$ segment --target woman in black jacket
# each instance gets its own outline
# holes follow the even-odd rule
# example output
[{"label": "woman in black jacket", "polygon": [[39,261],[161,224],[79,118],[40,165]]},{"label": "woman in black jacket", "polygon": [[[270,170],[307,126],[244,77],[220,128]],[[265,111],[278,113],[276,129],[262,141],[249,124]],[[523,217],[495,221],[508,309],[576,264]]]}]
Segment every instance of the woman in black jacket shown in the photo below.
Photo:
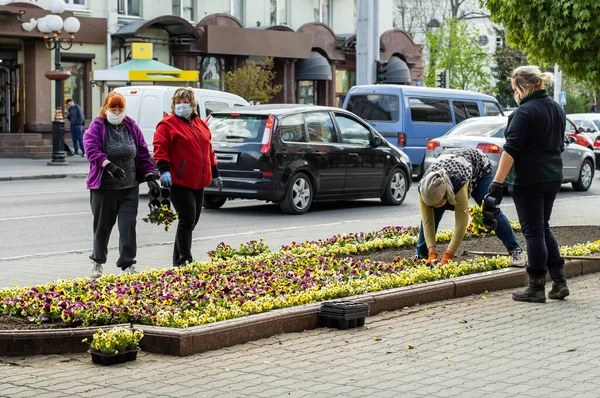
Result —
[{"label": "woman in black jacket", "polygon": [[541,303],[545,302],[545,275],[548,270],[553,282],[551,290],[547,296],[552,299],[563,299],[569,295],[564,268],[564,259],[560,256],[558,244],[549,227],[549,222],[554,201],[563,181],[561,153],[564,149],[564,135],[566,120],[566,114],[560,106],[548,96],[544,88],[552,78],[551,73],[542,73],[537,66],[522,66],[513,71],[511,79],[516,101],[520,106],[510,115],[505,132],[506,142],[494,180],[490,186],[489,191],[499,202],[502,198],[502,184],[506,181],[514,201],[523,233],[526,239],[528,259],[527,271],[530,280],[526,290],[512,293],[513,300]]}]

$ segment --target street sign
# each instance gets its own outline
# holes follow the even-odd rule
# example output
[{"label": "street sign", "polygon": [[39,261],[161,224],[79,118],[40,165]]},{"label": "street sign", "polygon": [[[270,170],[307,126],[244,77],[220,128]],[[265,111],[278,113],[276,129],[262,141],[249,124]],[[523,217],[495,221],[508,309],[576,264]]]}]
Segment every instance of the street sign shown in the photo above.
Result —
[{"label": "street sign", "polygon": [[420,79],[415,79],[415,85],[418,86],[422,86],[422,80]]},{"label": "street sign", "polygon": [[561,105],[563,106],[567,104],[567,93],[565,91],[561,91],[559,95],[560,106]]}]

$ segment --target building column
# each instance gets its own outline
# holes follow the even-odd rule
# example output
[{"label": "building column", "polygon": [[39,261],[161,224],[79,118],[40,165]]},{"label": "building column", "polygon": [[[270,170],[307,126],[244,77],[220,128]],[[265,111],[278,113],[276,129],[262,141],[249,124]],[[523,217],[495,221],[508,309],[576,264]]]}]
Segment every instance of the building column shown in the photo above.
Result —
[{"label": "building column", "polygon": [[182,53],[176,52],[178,53],[173,53],[173,66],[180,69],[185,70],[197,70],[198,65],[197,64],[197,56],[194,54],[186,53]]},{"label": "building column", "polygon": [[331,67],[332,80],[328,82],[329,84],[329,89],[328,106],[336,106],[336,80],[337,62],[335,61],[330,61]]},{"label": "building column", "polygon": [[282,89],[273,97],[272,102],[275,103],[296,103],[296,83],[294,75],[295,71],[295,59],[278,58],[274,58],[274,70],[276,74],[273,84],[275,85],[282,84]]},{"label": "building column", "polygon": [[24,69],[25,91],[25,126],[24,130],[27,132],[50,132],[52,129],[51,124],[53,112],[52,105],[53,101],[52,97],[51,82],[45,77],[45,73],[51,69],[52,65],[51,52],[45,46],[43,41],[40,40],[24,41]]}]

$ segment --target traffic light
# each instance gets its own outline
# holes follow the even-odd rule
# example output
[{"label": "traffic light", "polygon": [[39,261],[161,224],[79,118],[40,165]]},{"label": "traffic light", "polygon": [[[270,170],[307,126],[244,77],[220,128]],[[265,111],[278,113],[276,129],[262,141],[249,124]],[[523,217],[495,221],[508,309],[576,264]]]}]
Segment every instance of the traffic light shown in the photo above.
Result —
[{"label": "traffic light", "polygon": [[377,84],[381,84],[385,83],[386,79],[387,67],[387,62],[380,61],[376,60],[375,64],[376,68],[376,82]]},{"label": "traffic light", "polygon": [[443,88],[447,87],[446,86],[446,72],[444,71],[439,73],[438,73],[437,77],[438,77],[437,83],[438,87]]}]

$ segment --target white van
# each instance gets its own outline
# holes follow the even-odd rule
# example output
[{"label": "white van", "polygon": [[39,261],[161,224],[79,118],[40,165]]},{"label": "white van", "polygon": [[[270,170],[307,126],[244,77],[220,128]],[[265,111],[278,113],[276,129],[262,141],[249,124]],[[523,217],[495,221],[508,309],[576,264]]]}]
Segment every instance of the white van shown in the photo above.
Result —
[{"label": "white van", "polygon": [[[126,100],[126,112],[128,116],[135,120],[141,129],[150,150],[152,152],[153,135],[159,121],[165,116],[171,112],[171,107],[172,97],[175,91],[180,87],[162,86],[128,86],[116,88],[113,90],[123,95]],[[196,100],[198,104],[198,115],[204,119],[213,112],[232,107],[249,105],[249,103],[240,96],[233,94],[214,90],[202,89],[194,89]]]}]

